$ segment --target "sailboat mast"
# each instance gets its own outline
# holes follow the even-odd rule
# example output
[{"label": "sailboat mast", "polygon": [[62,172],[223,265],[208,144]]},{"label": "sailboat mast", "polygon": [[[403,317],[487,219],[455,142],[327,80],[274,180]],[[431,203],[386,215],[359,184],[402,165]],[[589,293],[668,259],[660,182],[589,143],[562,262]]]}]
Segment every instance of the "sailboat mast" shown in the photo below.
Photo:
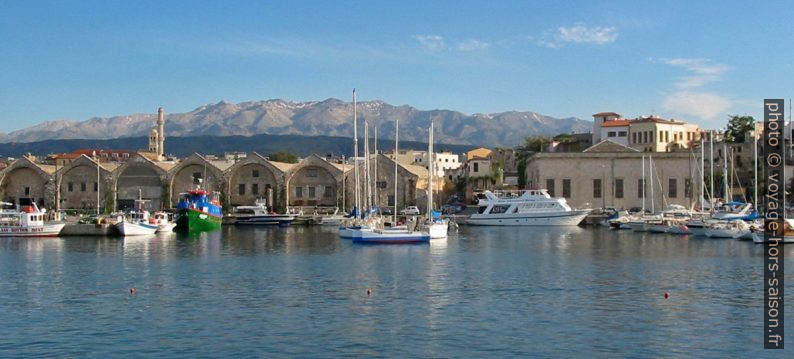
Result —
[{"label": "sailboat mast", "polygon": [[651,202],[651,212],[655,214],[654,193],[653,174],[652,157],[653,156],[649,155],[649,173],[651,180],[651,198],[650,196]]},{"label": "sailboat mast", "polygon": [[646,207],[645,208],[646,200],[646,188],[645,167],[645,157],[643,154],[642,159],[642,186],[643,184],[642,191],[642,213],[644,214]]},{"label": "sailboat mast", "polygon": [[710,204],[710,212],[714,213],[714,150],[713,143],[714,131],[710,129],[709,133],[710,143],[710,188],[709,192]]},{"label": "sailboat mast", "polygon": [[[343,174],[342,189],[342,212],[346,212],[346,183],[347,177],[345,165],[345,157],[346,156],[342,155],[342,170]],[[337,196],[337,202],[338,200],[338,194]]]},{"label": "sailboat mast", "polygon": [[[357,124],[357,115],[356,92],[353,88],[353,103],[354,111],[353,115],[354,143],[354,156],[353,154],[354,162],[354,208],[356,211],[360,211],[359,176],[358,160],[359,154],[358,147]],[[357,212],[356,217],[360,216]]]},{"label": "sailboat mast", "polygon": [[428,220],[431,221],[432,220],[433,196],[433,187],[434,167],[433,144],[433,123],[432,118],[429,129],[428,156],[428,164],[429,182],[428,191],[427,198],[428,196],[427,212]]},{"label": "sailboat mast", "polygon": [[364,135],[365,139],[364,148],[365,153],[364,160],[364,165],[365,173],[364,177],[365,183],[365,191],[366,195],[364,203],[364,209],[365,207],[368,211],[370,207],[371,193],[370,181],[369,154],[369,142],[368,123],[365,119],[364,124]]},{"label": "sailboat mast", "polygon": [[375,162],[373,170],[373,175],[375,184],[374,191],[374,195],[373,204],[375,207],[379,207],[379,202],[380,196],[379,198],[378,177],[378,152],[377,148],[378,132],[377,126],[374,126],[374,149],[373,153],[375,154]]},{"label": "sailboat mast", "polygon": [[724,191],[725,203],[729,202],[728,183],[728,162],[727,143],[726,139],[723,135],[723,173]]},{"label": "sailboat mast", "polygon": [[395,139],[394,162],[395,165],[394,170],[394,202],[393,221],[396,225],[396,220],[398,204],[397,198],[398,190],[398,185],[397,181],[398,177],[398,157],[399,153],[398,149],[399,133],[399,118],[395,118]]},{"label": "sailboat mast", "polygon": [[753,198],[754,202],[753,206],[753,210],[758,211],[758,152],[758,138],[757,133],[754,128],[753,134],[754,148],[754,180],[753,185],[754,191]]},{"label": "sailboat mast", "polygon": [[705,185],[704,180],[705,160],[704,156],[705,154],[705,150],[704,146],[705,144],[702,135],[700,139],[701,158],[700,181],[700,195],[701,211],[703,211],[705,207]]}]

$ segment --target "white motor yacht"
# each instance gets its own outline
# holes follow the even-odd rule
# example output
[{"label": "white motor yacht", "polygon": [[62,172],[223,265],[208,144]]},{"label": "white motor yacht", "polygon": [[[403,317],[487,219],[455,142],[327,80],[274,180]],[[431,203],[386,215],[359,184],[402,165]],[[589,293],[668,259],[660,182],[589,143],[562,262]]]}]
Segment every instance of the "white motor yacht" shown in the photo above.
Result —
[{"label": "white motor yacht", "polygon": [[485,191],[482,198],[478,200],[479,212],[471,215],[467,222],[471,225],[500,226],[576,226],[590,213],[592,209],[573,209],[569,206],[564,198],[554,198],[550,196],[547,190],[543,189],[497,192]]}]

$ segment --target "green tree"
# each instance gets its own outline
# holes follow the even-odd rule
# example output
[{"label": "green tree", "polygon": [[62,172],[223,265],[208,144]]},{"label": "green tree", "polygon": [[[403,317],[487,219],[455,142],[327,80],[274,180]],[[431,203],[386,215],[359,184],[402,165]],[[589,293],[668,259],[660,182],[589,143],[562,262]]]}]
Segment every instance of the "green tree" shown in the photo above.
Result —
[{"label": "green tree", "polygon": [[546,136],[534,135],[536,136],[529,136],[525,138],[525,144],[524,142],[525,149],[529,151],[542,152],[542,148],[550,143],[552,139]]},{"label": "green tree", "polygon": [[732,142],[744,142],[745,134],[749,132],[754,130],[755,119],[751,116],[745,116],[731,115],[728,123],[727,128],[725,135],[727,141]]},{"label": "green tree", "polygon": [[527,181],[526,176],[526,168],[527,162],[526,157],[520,157],[517,164],[518,178],[518,185],[519,189],[523,189],[526,188]]},{"label": "green tree", "polygon": [[294,154],[287,151],[277,151],[279,152],[272,153],[267,156],[269,160],[277,162],[292,163],[298,163],[298,157]]}]

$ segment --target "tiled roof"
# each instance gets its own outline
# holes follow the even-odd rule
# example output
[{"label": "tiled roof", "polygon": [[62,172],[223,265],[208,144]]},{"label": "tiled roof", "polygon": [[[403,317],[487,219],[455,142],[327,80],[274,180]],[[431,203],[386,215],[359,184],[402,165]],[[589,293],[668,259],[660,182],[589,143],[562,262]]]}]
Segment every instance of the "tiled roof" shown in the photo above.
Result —
[{"label": "tiled roof", "polygon": [[611,116],[613,115],[616,116],[620,117],[620,114],[613,112],[601,112],[591,115],[594,117]]},{"label": "tiled roof", "polygon": [[613,120],[611,121],[607,121],[602,124],[601,123],[601,127],[618,127],[629,126],[631,122],[628,120]]}]

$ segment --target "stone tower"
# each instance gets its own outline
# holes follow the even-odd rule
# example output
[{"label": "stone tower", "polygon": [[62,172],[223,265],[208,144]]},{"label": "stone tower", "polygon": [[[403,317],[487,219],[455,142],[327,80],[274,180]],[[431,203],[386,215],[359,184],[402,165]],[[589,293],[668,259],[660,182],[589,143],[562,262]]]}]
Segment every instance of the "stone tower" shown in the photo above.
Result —
[{"label": "stone tower", "polygon": [[165,160],[164,153],[164,143],[165,139],[164,122],[164,110],[161,106],[158,110],[157,131],[157,155],[160,160]]}]

